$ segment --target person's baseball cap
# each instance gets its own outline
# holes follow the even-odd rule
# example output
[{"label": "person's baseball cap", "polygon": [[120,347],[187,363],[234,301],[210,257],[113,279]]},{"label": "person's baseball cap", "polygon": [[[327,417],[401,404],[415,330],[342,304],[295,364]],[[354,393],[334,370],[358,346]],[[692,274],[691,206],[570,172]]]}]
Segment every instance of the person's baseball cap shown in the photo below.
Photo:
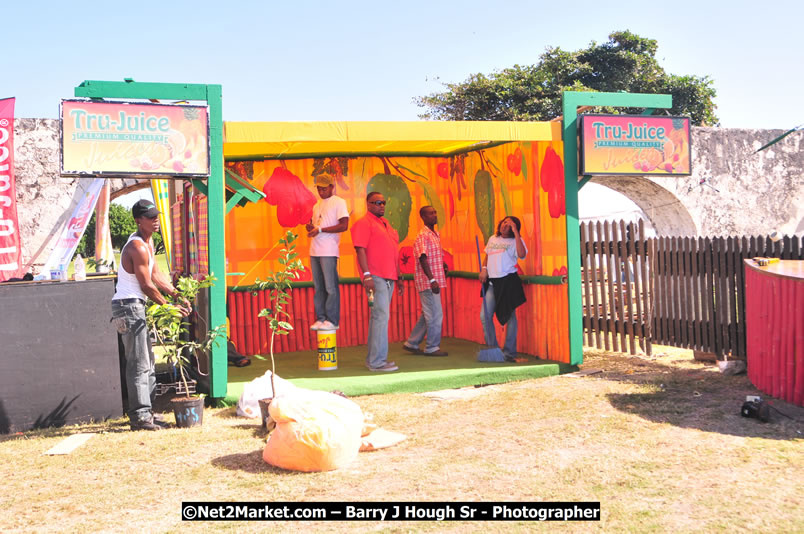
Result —
[{"label": "person's baseball cap", "polygon": [[158,216],[160,212],[156,207],[153,202],[148,200],[142,199],[135,203],[132,207],[132,214],[134,219],[141,218],[141,217],[154,218]]},{"label": "person's baseball cap", "polygon": [[322,173],[315,176],[314,182],[315,186],[320,187],[326,187],[334,184],[333,176],[327,173]]}]

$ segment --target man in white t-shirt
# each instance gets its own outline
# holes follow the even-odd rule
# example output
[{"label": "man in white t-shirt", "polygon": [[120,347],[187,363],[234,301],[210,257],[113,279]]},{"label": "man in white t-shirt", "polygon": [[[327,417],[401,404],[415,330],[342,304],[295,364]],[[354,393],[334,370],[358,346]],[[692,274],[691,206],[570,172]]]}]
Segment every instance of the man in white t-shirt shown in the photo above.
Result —
[{"label": "man in white t-shirt", "polygon": [[313,208],[312,220],[305,226],[312,241],[310,245],[311,267],[315,289],[314,298],[314,306],[317,320],[310,328],[314,330],[335,330],[339,328],[340,305],[338,271],[338,265],[340,234],[348,229],[349,221],[349,214],[345,200],[334,194],[333,177],[327,173],[317,174],[314,180],[320,199]]}]

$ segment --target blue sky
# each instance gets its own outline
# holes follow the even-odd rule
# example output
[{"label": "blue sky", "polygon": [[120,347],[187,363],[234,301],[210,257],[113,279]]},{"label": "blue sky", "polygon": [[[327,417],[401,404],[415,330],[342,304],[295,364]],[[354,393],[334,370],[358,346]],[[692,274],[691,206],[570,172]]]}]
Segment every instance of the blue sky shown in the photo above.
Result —
[{"label": "blue sky", "polygon": [[223,86],[225,120],[417,120],[420,111],[412,98],[441,90],[441,82],[460,82],[475,72],[489,73],[517,64],[534,64],[549,45],[572,51],[606,39],[610,32],[624,29],[658,40],[660,64],[671,74],[709,75],[715,81],[717,113],[724,128],[791,128],[804,122],[804,111],[796,105],[804,79],[804,55],[801,37],[804,3],[785,0],[762,4],[755,2],[586,2],[497,1],[315,2],[232,1],[228,2],[140,1],[123,7],[93,0],[78,3],[6,0],[1,10],[3,21],[0,97],[17,97],[17,117],[57,117],[60,99],[73,97],[73,88],[85,79],[163,82],[216,83]]}]

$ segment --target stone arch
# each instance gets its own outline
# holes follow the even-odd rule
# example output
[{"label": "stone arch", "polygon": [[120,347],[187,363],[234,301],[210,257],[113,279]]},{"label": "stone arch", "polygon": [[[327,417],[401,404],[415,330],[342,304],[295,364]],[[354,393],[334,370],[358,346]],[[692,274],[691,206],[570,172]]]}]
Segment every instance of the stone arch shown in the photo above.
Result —
[{"label": "stone arch", "polygon": [[658,236],[697,236],[697,230],[696,225],[690,213],[679,198],[675,194],[643,176],[598,176],[592,178],[591,182],[607,187],[622,194],[632,201],[643,211],[655,230]]},{"label": "stone arch", "polygon": [[145,179],[128,178],[124,179],[111,179],[111,188],[110,199],[113,200],[128,193],[150,187],[150,180]]}]

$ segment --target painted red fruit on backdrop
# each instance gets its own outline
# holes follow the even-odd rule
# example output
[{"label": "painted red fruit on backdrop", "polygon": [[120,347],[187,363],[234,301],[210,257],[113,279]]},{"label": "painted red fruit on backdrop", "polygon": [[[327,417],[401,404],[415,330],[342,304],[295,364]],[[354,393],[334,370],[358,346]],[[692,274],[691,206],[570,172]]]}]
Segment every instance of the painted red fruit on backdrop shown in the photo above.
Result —
[{"label": "painted red fruit on backdrop", "polygon": [[399,262],[400,272],[403,274],[413,274],[415,270],[415,259],[413,256],[413,248],[410,246],[402,246],[399,251]]},{"label": "painted red fruit on backdrop", "polygon": [[554,268],[553,272],[553,276],[563,276],[568,274],[568,270],[566,266],[562,266],[561,268]]},{"label": "painted red fruit on backdrop", "polygon": [[437,173],[440,177],[444,179],[448,179],[449,177],[449,166],[448,162],[442,162],[437,165]]},{"label": "painted red fruit on backdrop", "polygon": [[548,207],[551,218],[558,218],[566,213],[565,201],[564,178],[564,166],[562,160],[552,148],[547,148],[541,168],[541,185],[548,196]]},{"label": "painted red fruit on backdrop", "polygon": [[507,160],[507,167],[513,174],[517,176],[520,174],[522,166],[522,152],[520,148],[516,148],[513,154],[508,155]]},{"label": "painted red fruit on backdrop", "polygon": [[316,197],[304,185],[298,177],[283,167],[279,166],[275,168],[271,176],[263,187],[263,191],[266,196],[265,200],[270,204],[277,206],[277,220],[282,227],[291,228],[309,222],[312,216],[312,209],[316,202]]}]

